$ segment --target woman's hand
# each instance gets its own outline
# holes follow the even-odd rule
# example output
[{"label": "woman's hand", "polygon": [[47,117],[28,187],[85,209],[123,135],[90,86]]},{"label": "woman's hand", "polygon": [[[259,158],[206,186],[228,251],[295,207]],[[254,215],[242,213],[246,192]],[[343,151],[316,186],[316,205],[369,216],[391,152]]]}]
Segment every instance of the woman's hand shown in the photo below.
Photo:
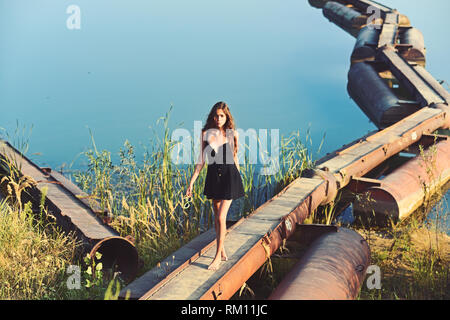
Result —
[{"label": "woman's hand", "polygon": [[193,186],[191,185],[189,185],[186,191],[186,192],[185,196],[188,197],[192,196],[192,194]]}]

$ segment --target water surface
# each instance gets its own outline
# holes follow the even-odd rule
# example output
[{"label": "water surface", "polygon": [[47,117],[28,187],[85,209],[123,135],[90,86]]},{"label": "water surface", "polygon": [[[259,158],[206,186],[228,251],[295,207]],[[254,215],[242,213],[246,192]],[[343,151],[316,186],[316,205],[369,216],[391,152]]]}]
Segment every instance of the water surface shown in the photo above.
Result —
[{"label": "water surface", "polygon": [[[193,121],[203,121],[214,103],[221,100],[228,102],[238,127],[244,129],[279,129],[281,136],[299,130],[306,143],[306,132],[310,129],[313,153],[325,135],[325,142],[317,158],[375,129],[368,119],[349,97],[346,88],[350,56],[355,39],[324,18],[321,11],[310,6],[306,0],[270,1],[266,0],[226,1],[191,0],[149,1],[127,0],[106,1],[70,0],[0,0],[0,99],[1,113],[0,126],[12,134],[17,125],[33,129],[29,141],[29,156],[40,165],[56,168],[65,163],[80,168],[84,163],[77,155],[91,146],[90,129],[99,149],[111,150],[114,159],[126,139],[136,146],[149,144],[157,120],[173,105],[170,123],[171,128],[181,127],[193,132]],[[423,32],[427,49],[427,70],[438,79],[450,80],[448,58],[449,0],[431,1],[424,6],[404,0],[383,0],[383,4],[397,9],[409,17],[413,25]],[[67,29],[67,7],[73,4],[79,6],[81,13],[81,29]]]}]

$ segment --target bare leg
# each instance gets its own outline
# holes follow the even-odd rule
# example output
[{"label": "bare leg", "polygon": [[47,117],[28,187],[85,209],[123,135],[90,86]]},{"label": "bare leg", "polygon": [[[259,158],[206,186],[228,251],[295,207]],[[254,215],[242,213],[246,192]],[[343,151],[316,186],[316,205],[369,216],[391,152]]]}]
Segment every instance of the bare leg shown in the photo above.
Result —
[{"label": "bare leg", "polygon": [[224,242],[226,231],[226,219],[227,213],[231,204],[232,200],[221,200],[219,206],[217,214],[215,214],[216,241],[217,243],[216,255],[213,261],[208,268],[210,270],[217,270],[221,260],[227,260],[227,258],[224,247]]},{"label": "bare leg", "polygon": [[[215,221],[216,238],[220,237],[219,236],[219,232],[218,231],[220,230],[219,219],[215,218],[218,217],[219,215],[219,211],[222,200],[214,200],[213,198],[212,202],[213,202],[214,217],[215,217],[214,223]],[[221,253],[221,260],[223,261],[227,261],[228,259],[224,246],[223,247]]]}]

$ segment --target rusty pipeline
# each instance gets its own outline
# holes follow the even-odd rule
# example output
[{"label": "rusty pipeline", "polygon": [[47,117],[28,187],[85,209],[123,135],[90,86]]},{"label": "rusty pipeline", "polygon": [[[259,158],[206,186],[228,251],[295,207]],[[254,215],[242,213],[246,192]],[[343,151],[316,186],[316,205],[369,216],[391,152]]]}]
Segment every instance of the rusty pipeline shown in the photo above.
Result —
[{"label": "rusty pipeline", "polygon": [[345,2],[353,6],[359,10],[363,12],[367,12],[370,6],[371,7],[378,9],[383,16],[388,13],[392,11],[392,9],[391,8],[374,1],[368,0],[346,0]]},{"label": "rusty pipeline", "polygon": [[395,221],[402,220],[413,212],[428,199],[437,190],[450,179],[450,139],[445,139],[432,146],[422,153],[407,162],[382,179],[379,180],[379,184],[368,188],[365,192],[356,199],[353,206],[355,215],[360,217],[365,222],[374,222],[379,225],[385,225],[391,219]]},{"label": "rusty pipeline", "polygon": [[[39,207],[42,196],[46,194],[44,205],[49,216],[54,217],[56,223],[67,233],[72,233],[80,241],[81,249],[93,258],[96,252],[102,253],[101,261],[105,270],[113,268],[121,273],[121,277],[127,281],[132,279],[136,276],[138,263],[138,253],[131,239],[119,236],[118,232],[111,227],[95,214],[99,211],[98,205],[89,205],[85,198],[89,196],[66,178],[48,168],[40,168],[23,155],[6,141],[0,141],[0,157],[4,163],[10,162],[20,169],[19,175],[31,178],[35,184],[22,193],[22,203],[31,202],[34,210],[40,212]],[[1,175],[12,175],[8,170],[8,166],[0,166]],[[4,181],[2,188],[3,193],[6,186]]]},{"label": "rusty pipeline", "polygon": [[404,28],[400,34],[399,38],[401,46],[396,47],[399,49],[404,45],[404,50],[400,50],[401,56],[410,62],[414,62],[424,67],[426,62],[426,50],[424,42],[424,37],[420,30],[411,27],[409,28]]},{"label": "rusty pipeline", "polygon": [[395,123],[409,115],[417,111],[419,107],[418,103],[400,100],[389,86],[386,80],[382,79],[373,65],[367,62],[353,63],[348,74],[348,83],[347,87],[349,95],[358,105],[361,109],[378,128],[385,128]]},{"label": "rusty pipeline", "polygon": [[330,0],[308,0],[309,4],[314,7],[317,8],[321,8],[319,9],[323,8],[323,6]]},{"label": "rusty pipeline", "polygon": [[373,61],[375,58],[378,41],[380,34],[380,29],[374,28],[373,26],[367,25],[360,29],[357,38],[353,51],[351,55],[351,64],[364,61]]},{"label": "rusty pipeline", "polygon": [[355,299],[357,296],[362,283],[364,279],[366,270],[370,263],[370,249],[365,239],[355,231],[341,227],[338,227],[336,232],[330,232],[322,236],[313,242],[311,246],[299,261],[285,277],[268,299],[275,300],[338,300]]}]

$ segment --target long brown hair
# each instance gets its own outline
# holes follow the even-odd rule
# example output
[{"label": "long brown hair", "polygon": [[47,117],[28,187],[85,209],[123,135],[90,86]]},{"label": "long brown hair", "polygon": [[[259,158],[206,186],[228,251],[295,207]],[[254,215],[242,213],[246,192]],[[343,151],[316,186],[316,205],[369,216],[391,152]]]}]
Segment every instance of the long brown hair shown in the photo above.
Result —
[{"label": "long brown hair", "polygon": [[[227,136],[231,129],[233,136],[229,138],[233,138],[232,142],[233,150],[233,156],[236,156],[237,152],[237,138],[235,134],[234,135],[235,125],[234,120],[231,114],[230,110],[228,106],[225,102],[221,101],[215,104],[212,108],[209,113],[205,124],[202,130],[202,133],[209,129],[213,128],[217,128],[214,120],[214,116],[216,115],[218,109],[222,110],[226,116],[227,119],[223,127]],[[228,139],[228,135],[226,138]]]}]

